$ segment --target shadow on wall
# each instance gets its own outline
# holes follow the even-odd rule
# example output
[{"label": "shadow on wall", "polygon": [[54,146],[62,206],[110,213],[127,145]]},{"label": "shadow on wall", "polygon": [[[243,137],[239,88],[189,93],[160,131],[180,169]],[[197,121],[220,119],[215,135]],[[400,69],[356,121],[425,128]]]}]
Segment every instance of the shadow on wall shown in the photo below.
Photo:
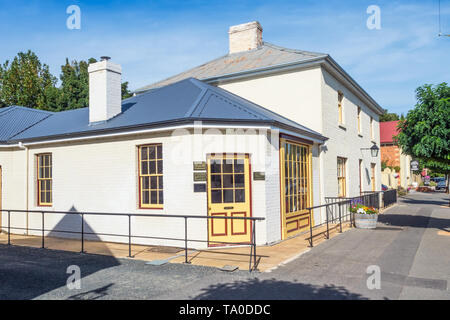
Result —
[{"label": "shadow on wall", "polygon": [[256,278],[246,281],[237,281],[230,283],[212,285],[207,288],[203,289],[203,293],[191,299],[200,300],[226,300],[230,299],[237,300],[295,300],[303,299],[338,300],[368,300],[360,294],[352,293],[343,287],[338,287],[333,285],[317,286],[302,283],[278,280],[274,279],[262,280]]},{"label": "shadow on wall", "polygon": [[[61,220],[56,224],[54,228],[47,234],[48,237],[61,238],[70,238],[81,239],[82,222],[82,218],[81,214],[77,214],[78,210],[73,205],[69,211],[74,214],[67,214],[61,215],[57,214],[57,216],[62,216]],[[84,234],[85,232],[84,238],[85,240],[96,241],[101,241],[101,238],[96,235],[95,236],[95,232],[86,221],[84,218]],[[49,213],[46,215],[52,215],[55,213]]]}]

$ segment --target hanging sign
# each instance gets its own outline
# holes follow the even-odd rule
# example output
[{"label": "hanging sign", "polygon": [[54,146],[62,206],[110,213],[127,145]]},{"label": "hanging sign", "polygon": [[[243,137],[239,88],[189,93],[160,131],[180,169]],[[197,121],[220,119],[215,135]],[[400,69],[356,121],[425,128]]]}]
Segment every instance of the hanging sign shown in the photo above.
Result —
[{"label": "hanging sign", "polygon": [[417,160],[413,160],[410,165],[411,167],[411,171],[419,171],[419,162]]}]

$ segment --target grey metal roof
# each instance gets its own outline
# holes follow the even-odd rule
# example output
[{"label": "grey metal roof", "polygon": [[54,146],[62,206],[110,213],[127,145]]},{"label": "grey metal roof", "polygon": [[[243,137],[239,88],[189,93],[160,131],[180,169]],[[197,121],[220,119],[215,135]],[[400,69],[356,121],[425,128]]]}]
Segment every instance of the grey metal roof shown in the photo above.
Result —
[{"label": "grey metal roof", "polygon": [[323,58],[328,56],[327,54],[289,49],[281,47],[265,42],[262,46],[256,49],[232,54],[228,54],[199,66],[153,84],[140,88],[135,92],[141,92],[160,87],[191,77],[201,80],[217,77],[238,72],[248,71],[268,67],[297,62],[304,62],[316,58]]},{"label": "grey metal roof", "polygon": [[33,109],[17,106],[12,106],[8,107],[0,108],[0,143],[5,142],[29,128],[52,115],[52,113],[50,112]]},{"label": "grey metal roof", "polygon": [[166,126],[181,123],[197,121],[220,123],[262,123],[269,124],[295,131],[320,140],[327,140],[321,134],[224,90],[202,82],[196,79],[189,78],[167,86],[157,89],[123,100],[122,105],[122,113],[104,123],[89,125],[89,110],[86,108],[54,113],[42,121],[10,139],[10,143],[14,142],[46,139],[89,134],[109,131],[128,130],[145,127]]}]

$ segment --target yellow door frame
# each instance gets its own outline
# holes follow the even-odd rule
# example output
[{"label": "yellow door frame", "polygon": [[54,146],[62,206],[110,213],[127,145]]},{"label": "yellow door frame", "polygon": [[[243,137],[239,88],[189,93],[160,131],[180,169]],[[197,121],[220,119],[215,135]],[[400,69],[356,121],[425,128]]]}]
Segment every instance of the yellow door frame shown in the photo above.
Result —
[{"label": "yellow door frame", "polygon": [[[314,226],[314,214],[313,210],[310,218],[308,210],[299,210],[290,214],[290,218],[286,212],[286,206],[285,197],[286,193],[285,186],[285,161],[284,156],[286,143],[307,148],[307,155],[306,174],[308,190],[307,191],[307,203],[306,207],[312,207],[313,192],[312,175],[312,145],[294,140],[295,139],[280,138],[280,147],[279,151],[280,161],[280,200],[281,206],[280,210],[281,220],[281,234],[283,240],[295,236],[303,231],[308,227],[310,223]],[[287,224],[297,222],[297,228],[295,229],[288,230]],[[299,222],[305,220],[309,221],[307,225],[301,226]],[[292,221],[286,221],[290,219]],[[299,219],[293,220],[295,218]]]}]

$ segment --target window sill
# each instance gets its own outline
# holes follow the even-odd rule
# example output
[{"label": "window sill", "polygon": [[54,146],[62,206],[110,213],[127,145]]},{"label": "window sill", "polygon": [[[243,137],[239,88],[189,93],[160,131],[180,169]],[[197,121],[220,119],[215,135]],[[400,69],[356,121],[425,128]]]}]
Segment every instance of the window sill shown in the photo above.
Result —
[{"label": "window sill", "polygon": [[346,131],[347,129],[345,125],[341,124],[339,124],[338,127]]},{"label": "window sill", "polygon": [[164,208],[162,207],[139,207],[138,210],[164,210]]}]

